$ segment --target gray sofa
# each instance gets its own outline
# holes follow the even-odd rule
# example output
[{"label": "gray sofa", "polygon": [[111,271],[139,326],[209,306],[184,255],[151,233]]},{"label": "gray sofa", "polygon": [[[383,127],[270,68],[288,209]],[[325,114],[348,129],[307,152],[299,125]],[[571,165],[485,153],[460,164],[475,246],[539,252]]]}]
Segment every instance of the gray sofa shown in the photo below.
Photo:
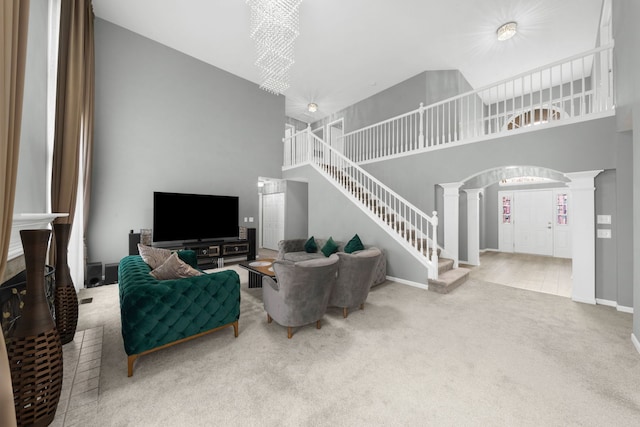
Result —
[{"label": "gray sofa", "polygon": [[[313,253],[309,253],[305,252],[304,248],[307,238],[301,239],[289,239],[281,240],[278,245],[278,254],[276,259],[281,260],[286,260],[296,262],[317,258],[326,258],[320,249],[325,245],[327,239],[314,238],[319,251]],[[375,268],[373,286],[383,283],[386,279],[386,257],[381,249],[382,254]],[[338,253],[344,252],[344,247],[345,243],[337,240],[334,241],[338,246]],[[374,247],[365,245],[365,249],[369,249]]]}]

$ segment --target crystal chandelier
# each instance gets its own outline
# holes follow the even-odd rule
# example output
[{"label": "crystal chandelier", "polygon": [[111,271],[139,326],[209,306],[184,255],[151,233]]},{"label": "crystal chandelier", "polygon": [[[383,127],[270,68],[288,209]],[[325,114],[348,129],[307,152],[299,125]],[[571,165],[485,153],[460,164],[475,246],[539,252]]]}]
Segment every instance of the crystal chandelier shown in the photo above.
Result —
[{"label": "crystal chandelier", "polygon": [[282,94],[289,86],[289,70],[294,62],[294,41],[299,34],[299,19],[298,8],[302,0],[246,0],[251,10],[251,38],[255,40],[257,52],[257,59],[255,63],[259,68],[261,81],[260,88],[275,94]]}]

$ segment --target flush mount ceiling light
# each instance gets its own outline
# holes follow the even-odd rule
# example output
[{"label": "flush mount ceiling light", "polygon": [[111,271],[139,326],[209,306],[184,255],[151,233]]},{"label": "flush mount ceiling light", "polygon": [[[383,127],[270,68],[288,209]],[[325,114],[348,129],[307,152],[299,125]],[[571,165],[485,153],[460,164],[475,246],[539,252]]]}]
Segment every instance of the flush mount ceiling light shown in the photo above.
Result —
[{"label": "flush mount ceiling light", "polygon": [[309,103],[308,106],[308,111],[314,113],[317,111],[318,107],[319,106],[315,103]]},{"label": "flush mount ceiling light", "polygon": [[497,33],[497,37],[499,41],[503,41],[507,40],[511,38],[516,34],[517,30],[517,22],[508,22],[499,27],[496,32]]},{"label": "flush mount ceiling light", "polygon": [[282,94],[289,86],[289,70],[294,62],[294,41],[299,34],[299,18],[298,9],[302,0],[245,0],[251,10],[251,38],[255,41],[257,53],[257,59],[255,63],[259,68],[261,81],[260,88],[275,94]]}]

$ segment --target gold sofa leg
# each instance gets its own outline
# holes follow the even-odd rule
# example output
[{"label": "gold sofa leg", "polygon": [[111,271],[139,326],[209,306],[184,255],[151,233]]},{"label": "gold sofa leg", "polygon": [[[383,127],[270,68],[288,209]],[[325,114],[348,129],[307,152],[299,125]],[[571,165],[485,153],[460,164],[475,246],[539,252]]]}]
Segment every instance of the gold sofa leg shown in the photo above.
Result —
[{"label": "gold sofa leg", "polygon": [[360,304],[360,309],[363,310],[364,308],[364,302]]},{"label": "gold sofa leg", "polygon": [[319,329],[321,329],[321,320],[317,320],[316,324],[316,328]]},{"label": "gold sofa leg", "polygon": [[349,308],[345,307],[343,309],[343,318],[347,318],[348,316],[348,309]]},{"label": "gold sofa leg", "polygon": [[269,314],[267,312],[267,320],[269,324],[272,323],[272,319],[273,320]]},{"label": "gold sofa leg", "polygon": [[135,361],[138,357],[138,355],[130,355],[132,356],[128,356],[128,377],[131,377],[133,374],[133,365]]},{"label": "gold sofa leg", "polygon": [[287,327],[288,339],[291,339],[293,334],[292,331],[292,327]]}]

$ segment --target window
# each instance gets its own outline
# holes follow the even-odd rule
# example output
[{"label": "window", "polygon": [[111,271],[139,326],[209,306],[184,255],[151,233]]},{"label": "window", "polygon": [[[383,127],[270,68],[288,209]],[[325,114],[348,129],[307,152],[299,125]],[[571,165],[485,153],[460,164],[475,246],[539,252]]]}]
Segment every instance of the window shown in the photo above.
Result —
[{"label": "window", "polygon": [[510,120],[507,126],[508,130],[516,129],[529,126],[536,125],[547,122],[560,119],[562,115],[560,111],[552,107],[548,108],[537,108],[521,113]]}]

